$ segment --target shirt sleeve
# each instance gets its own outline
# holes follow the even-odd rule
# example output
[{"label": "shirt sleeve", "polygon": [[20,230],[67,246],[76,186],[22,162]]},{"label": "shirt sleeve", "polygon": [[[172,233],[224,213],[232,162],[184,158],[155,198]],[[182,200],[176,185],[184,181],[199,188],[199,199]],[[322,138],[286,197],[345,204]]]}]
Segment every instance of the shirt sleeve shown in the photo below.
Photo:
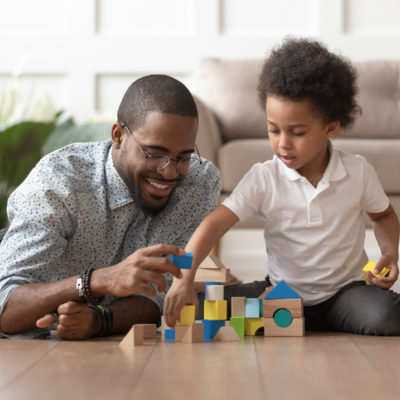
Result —
[{"label": "shirt sleeve", "polygon": [[265,179],[263,181],[261,169],[263,164],[256,164],[244,176],[232,192],[229,197],[224,200],[222,204],[231,210],[239,219],[242,222],[255,215],[259,215],[261,200],[261,195],[260,191],[264,190],[266,196],[265,187]]},{"label": "shirt sleeve", "polygon": [[[67,206],[68,190],[66,185],[56,177],[51,170],[44,174],[34,170],[28,177],[12,194],[9,199],[7,208],[10,224],[8,231],[0,246],[0,312],[1,314],[13,290],[23,284],[51,281],[58,274],[54,269],[56,259],[60,257],[67,245],[67,237],[71,234],[73,227],[70,211]],[[57,184],[53,185],[55,179]]]},{"label": "shirt sleeve", "polygon": [[389,206],[389,201],[388,197],[385,193],[381,183],[374,169],[370,163],[362,156],[364,173],[363,175],[364,187],[362,202],[362,207],[366,212],[373,213],[378,213],[386,210]]}]

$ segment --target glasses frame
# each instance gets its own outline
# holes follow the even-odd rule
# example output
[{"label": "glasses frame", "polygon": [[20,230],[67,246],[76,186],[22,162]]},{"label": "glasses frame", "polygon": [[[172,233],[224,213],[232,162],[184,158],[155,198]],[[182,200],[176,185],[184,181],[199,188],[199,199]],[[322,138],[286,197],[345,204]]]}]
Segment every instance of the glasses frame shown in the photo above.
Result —
[{"label": "glasses frame", "polygon": [[[157,158],[157,156],[150,153],[150,152],[143,150],[143,149],[135,137],[133,133],[127,124],[121,122],[120,124],[122,128],[125,128],[132,137],[143,155],[146,159],[147,160]],[[168,167],[171,161],[174,161],[176,166],[176,170],[180,172],[179,166],[180,166],[183,159],[178,157],[179,158],[169,158],[166,162],[162,167],[155,168],[155,170],[163,170]],[[196,144],[194,144],[196,154],[192,153],[191,152],[188,168],[190,164],[190,160],[193,160],[197,158],[200,165],[202,165],[202,161],[198,148]],[[197,157],[196,158],[191,156],[195,155]],[[153,168],[148,168],[151,169]]]}]

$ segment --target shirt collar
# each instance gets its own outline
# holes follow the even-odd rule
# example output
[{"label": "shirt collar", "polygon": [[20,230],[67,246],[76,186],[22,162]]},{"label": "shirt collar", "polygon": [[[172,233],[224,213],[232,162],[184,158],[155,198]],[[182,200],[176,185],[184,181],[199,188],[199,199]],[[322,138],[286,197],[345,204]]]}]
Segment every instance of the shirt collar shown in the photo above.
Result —
[{"label": "shirt collar", "polygon": [[[330,181],[338,181],[348,174],[345,168],[341,157],[339,152],[333,148],[330,140],[328,143],[328,149],[330,153],[330,159],[327,167],[321,180]],[[303,177],[296,170],[288,168],[275,154],[274,156],[275,163],[277,162],[282,173],[291,181],[299,180]]]},{"label": "shirt collar", "polygon": [[111,209],[115,209],[123,206],[134,201],[128,188],[118,173],[114,165],[112,157],[112,146],[110,146],[105,167],[105,171],[107,187],[107,193],[109,205]]}]

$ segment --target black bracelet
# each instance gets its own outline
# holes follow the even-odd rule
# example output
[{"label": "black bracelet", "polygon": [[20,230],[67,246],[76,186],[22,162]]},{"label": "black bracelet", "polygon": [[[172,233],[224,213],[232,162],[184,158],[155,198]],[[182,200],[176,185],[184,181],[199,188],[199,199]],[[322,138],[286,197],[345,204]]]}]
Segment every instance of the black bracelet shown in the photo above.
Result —
[{"label": "black bracelet", "polygon": [[87,268],[89,269],[85,270],[81,276],[82,283],[83,287],[83,296],[86,302],[94,304],[97,304],[101,302],[104,298],[103,296],[99,297],[94,297],[91,291],[90,286],[91,275],[94,270],[93,268]]},{"label": "black bracelet", "polygon": [[97,312],[101,319],[101,326],[100,330],[97,335],[98,336],[103,336],[108,335],[111,333],[113,325],[113,315],[112,310],[106,307],[104,307],[100,305],[95,305],[89,304],[89,307]]}]

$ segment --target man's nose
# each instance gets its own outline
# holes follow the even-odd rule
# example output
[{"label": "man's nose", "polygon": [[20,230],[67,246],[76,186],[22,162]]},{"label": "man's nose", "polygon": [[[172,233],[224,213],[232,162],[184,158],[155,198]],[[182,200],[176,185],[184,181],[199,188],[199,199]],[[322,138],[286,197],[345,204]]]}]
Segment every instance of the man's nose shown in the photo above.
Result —
[{"label": "man's nose", "polygon": [[167,165],[167,166],[162,169],[158,170],[158,171],[166,180],[170,180],[177,179],[180,174],[179,173],[177,167],[177,163],[174,159],[170,159]]}]

